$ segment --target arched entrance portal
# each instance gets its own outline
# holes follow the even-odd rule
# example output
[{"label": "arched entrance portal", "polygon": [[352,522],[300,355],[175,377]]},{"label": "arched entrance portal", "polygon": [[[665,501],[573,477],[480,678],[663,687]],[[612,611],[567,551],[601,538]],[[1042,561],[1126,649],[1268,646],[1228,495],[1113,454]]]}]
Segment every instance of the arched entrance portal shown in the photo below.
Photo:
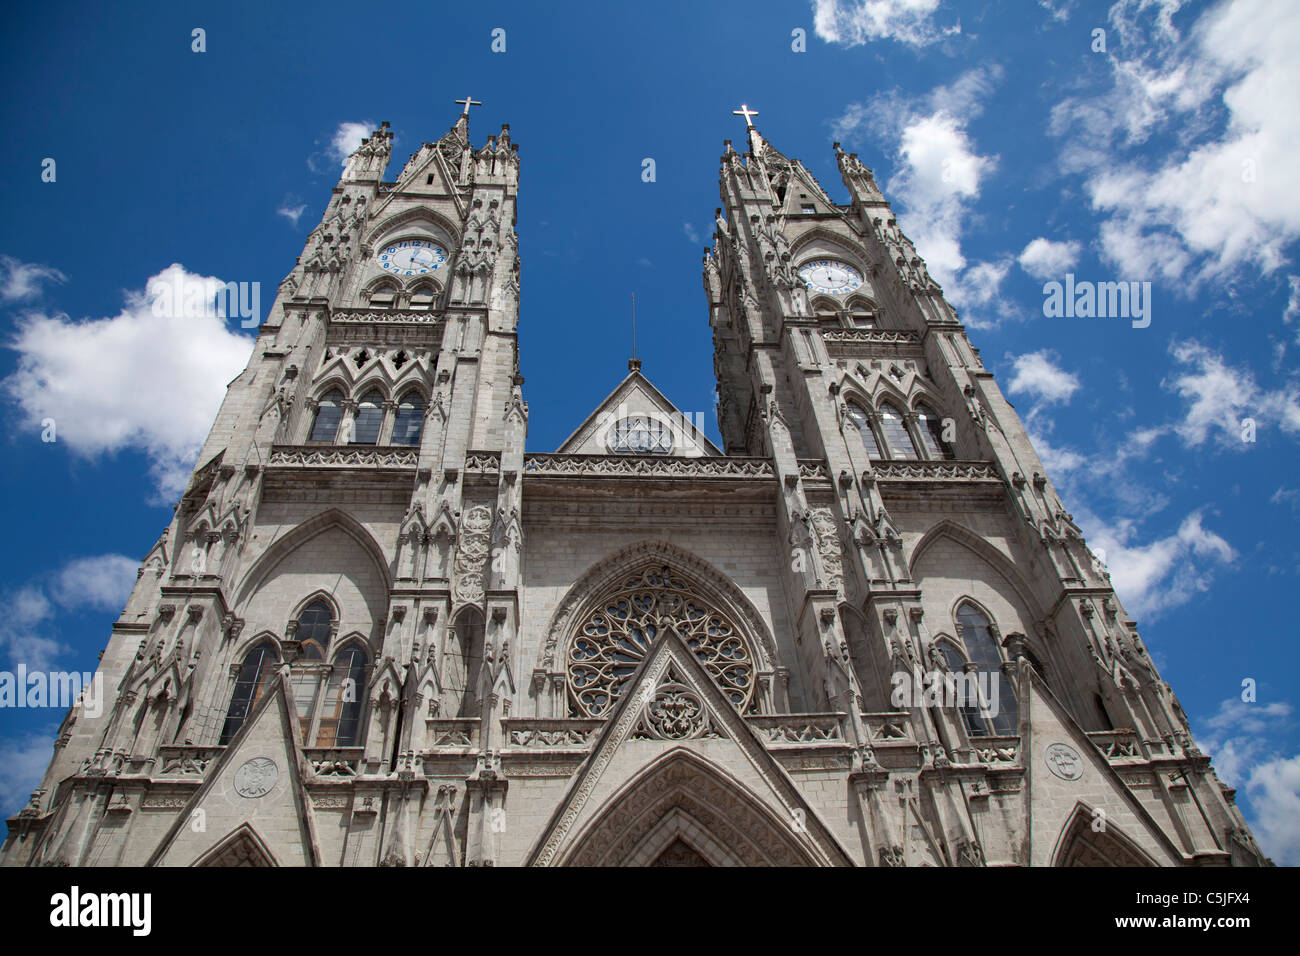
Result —
[{"label": "arched entrance portal", "polygon": [[713,765],[691,752],[680,748],[664,755],[608,800],[562,860],[568,866],[809,866],[817,864],[795,836],[794,821],[784,822],[763,803]]}]

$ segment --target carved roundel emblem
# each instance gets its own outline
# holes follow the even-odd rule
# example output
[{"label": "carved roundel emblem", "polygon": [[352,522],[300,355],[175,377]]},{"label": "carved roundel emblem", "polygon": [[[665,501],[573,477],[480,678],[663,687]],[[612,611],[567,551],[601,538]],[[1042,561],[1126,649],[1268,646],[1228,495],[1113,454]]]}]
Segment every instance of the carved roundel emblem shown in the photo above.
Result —
[{"label": "carved roundel emblem", "polygon": [[252,799],[260,798],[272,790],[278,779],[278,768],[273,759],[266,757],[255,757],[242,764],[236,771],[234,778],[234,786],[237,793],[241,796]]},{"label": "carved roundel emblem", "polygon": [[1056,776],[1064,780],[1072,781],[1082,778],[1084,767],[1082,757],[1076,749],[1066,743],[1053,743],[1044,749],[1044,758],[1049,770]]}]

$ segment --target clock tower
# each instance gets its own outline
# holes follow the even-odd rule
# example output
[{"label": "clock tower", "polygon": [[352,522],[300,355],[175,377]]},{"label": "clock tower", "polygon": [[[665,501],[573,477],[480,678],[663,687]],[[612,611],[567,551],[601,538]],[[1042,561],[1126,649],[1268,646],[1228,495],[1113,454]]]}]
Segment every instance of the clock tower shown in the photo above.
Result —
[{"label": "clock tower", "polygon": [[836,204],[806,168],[762,138],[746,105],[747,149],[724,145],[714,241],[702,260],[708,322],[712,325],[721,448],[632,362],[606,398],[554,452],[525,448],[529,412],[519,371],[518,151],[507,126],[477,146],[470,140],[468,96],[457,121],[385,179],[394,137],[385,123],[354,151],[224,400],[174,517],[147,555],[98,666],[109,699],[101,714],[74,706],[61,724],[51,763],[27,806],[8,820],[3,865],[299,866],[680,865],[1257,865],[1266,862],[1070,515],[1011,409],[860,158],[834,147],[849,203]]}]

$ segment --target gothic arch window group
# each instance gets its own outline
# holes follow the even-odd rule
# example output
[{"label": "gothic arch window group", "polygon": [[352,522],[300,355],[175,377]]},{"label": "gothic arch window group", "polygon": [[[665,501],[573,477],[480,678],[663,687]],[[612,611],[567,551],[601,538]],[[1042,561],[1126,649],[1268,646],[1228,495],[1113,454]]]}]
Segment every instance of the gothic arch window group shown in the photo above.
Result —
[{"label": "gothic arch window group", "polygon": [[434,308],[441,291],[439,284],[424,277],[414,279],[405,289],[393,278],[383,276],[362,292],[362,296],[368,308],[375,310],[390,310],[407,309],[421,311],[428,311]]},{"label": "gothic arch window group", "polygon": [[329,385],[317,400],[308,439],[312,443],[374,445],[384,444],[417,446],[420,440],[426,404],[423,394],[414,386],[407,387],[395,404],[388,401],[383,390],[375,383],[352,390],[360,397],[354,400],[347,399],[340,385]]},{"label": "gothic arch window group", "polygon": [[951,446],[944,440],[942,419],[929,403],[923,400],[917,402],[913,411],[906,415],[892,398],[884,398],[873,412],[866,411],[865,403],[851,397],[846,403],[847,418],[856,429],[870,458],[904,460],[949,460],[955,457]]},{"label": "gothic arch window group", "polygon": [[246,651],[235,672],[235,683],[219,742],[222,746],[230,742],[269,687],[283,660],[290,660],[289,678],[302,745],[326,748],[360,746],[370,656],[361,641],[353,637],[336,646],[337,610],[323,596],[311,599],[290,623],[284,643],[267,634]]},{"label": "gothic arch window group", "polygon": [[827,296],[822,295],[814,298],[811,303],[812,312],[820,317],[839,317],[843,326],[850,328],[870,329],[879,327],[879,310],[871,300],[859,295],[851,296],[846,304],[842,304]]},{"label": "gothic arch window group", "polygon": [[656,565],[625,575],[580,619],[569,641],[566,668],[571,712],[576,716],[601,717],[609,715],[626,684],[660,634],[669,629],[686,642],[710,676],[742,714],[755,709],[756,666],[754,652],[745,634],[715,603],[695,590],[674,568]]}]

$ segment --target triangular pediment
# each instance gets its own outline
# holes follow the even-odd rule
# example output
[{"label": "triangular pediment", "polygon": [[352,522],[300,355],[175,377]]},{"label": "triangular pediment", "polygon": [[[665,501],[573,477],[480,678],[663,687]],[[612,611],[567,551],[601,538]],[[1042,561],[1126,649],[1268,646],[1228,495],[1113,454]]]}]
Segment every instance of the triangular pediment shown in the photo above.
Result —
[{"label": "triangular pediment", "polygon": [[582,765],[530,856],[531,865],[650,865],[678,838],[712,865],[851,865],[850,858],[789,777],[678,634],[664,628],[621,693],[587,760]]},{"label": "triangular pediment", "polygon": [[225,859],[257,858],[248,841],[253,839],[259,853],[265,855],[272,864],[284,866],[313,866],[319,861],[312,817],[302,782],[301,752],[297,742],[297,722],[290,705],[291,694],[285,675],[277,673],[273,683],[220,756],[209,769],[203,783],[187,803],[147,863],[151,866],[219,865]]},{"label": "triangular pediment", "polygon": [[658,457],[690,457],[717,456],[723,454],[703,433],[701,416],[687,416],[670,401],[638,370],[629,373],[559,448],[556,453],[603,455],[611,453],[610,431],[619,422],[627,418],[644,417],[655,423],[656,437],[665,434],[670,446],[666,451],[646,451],[647,455]]},{"label": "triangular pediment", "polygon": [[1083,730],[1056,699],[1033,667],[1025,666],[1020,681],[1022,760],[1026,770],[1028,800],[1024,803],[1030,832],[1030,866],[1055,866],[1071,857],[1071,838],[1078,833],[1081,810],[1086,813],[1087,832],[1105,841],[1127,848],[1111,865],[1128,865],[1120,860],[1145,855],[1153,865],[1182,865],[1183,855]]}]

